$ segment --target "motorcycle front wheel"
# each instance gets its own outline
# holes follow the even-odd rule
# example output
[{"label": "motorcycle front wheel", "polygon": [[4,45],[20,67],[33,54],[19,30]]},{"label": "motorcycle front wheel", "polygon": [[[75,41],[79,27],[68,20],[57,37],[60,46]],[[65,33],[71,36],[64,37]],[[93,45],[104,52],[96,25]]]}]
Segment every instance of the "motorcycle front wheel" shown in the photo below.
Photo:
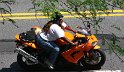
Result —
[{"label": "motorcycle front wheel", "polygon": [[79,62],[80,66],[82,66],[86,68],[87,69],[100,69],[101,67],[102,66],[103,66],[106,60],[106,56],[104,52],[98,49],[95,49],[91,50],[91,51],[86,53],[86,54]]}]

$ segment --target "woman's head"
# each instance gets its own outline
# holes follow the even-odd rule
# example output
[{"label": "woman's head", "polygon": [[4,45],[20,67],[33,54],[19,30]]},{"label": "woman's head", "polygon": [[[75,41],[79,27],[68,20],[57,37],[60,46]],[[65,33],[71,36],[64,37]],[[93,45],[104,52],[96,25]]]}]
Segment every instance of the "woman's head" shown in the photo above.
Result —
[{"label": "woman's head", "polygon": [[44,25],[43,30],[47,31],[45,30],[49,30],[50,26],[54,23],[51,21],[49,21]]},{"label": "woman's head", "polygon": [[64,17],[60,12],[54,12],[51,16],[51,20],[56,21]]}]

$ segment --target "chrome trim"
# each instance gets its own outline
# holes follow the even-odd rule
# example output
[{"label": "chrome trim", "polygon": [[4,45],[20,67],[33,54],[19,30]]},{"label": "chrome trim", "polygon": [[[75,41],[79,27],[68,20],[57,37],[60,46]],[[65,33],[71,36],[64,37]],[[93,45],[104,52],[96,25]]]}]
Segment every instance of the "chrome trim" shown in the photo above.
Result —
[{"label": "chrome trim", "polygon": [[38,62],[37,58],[36,58],[25,51],[21,48],[17,48],[16,47],[15,52],[18,53],[24,57],[36,63],[38,63]]}]

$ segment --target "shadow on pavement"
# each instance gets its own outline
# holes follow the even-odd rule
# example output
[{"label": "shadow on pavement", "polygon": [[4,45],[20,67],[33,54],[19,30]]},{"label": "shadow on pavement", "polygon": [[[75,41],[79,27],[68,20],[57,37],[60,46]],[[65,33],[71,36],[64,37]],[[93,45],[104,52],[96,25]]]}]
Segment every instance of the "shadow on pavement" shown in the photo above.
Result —
[{"label": "shadow on pavement", "polygon": [[[94,34],[98,39],[102,39],[103,37],[109,40],[114,37],[115,37],[114,35],[110,34]],[[124,39],[124,37],[116,37],[118,39]]]},{"label": "shadow on pavement", "polygon": [[23,72],[25,71],[21,68],[19,66],[17,62],[15,62],[11,64],[10,67],[11,68],[2,68],[0,71],[1,72]]},{"label": "shadow on pavement", "polygon": [[[64,71],[62,72],[67,71],[73,71],[77,72],[84,71],[89,71],[87,70],[86,69],[82,67],[76,66],[72,65],[74,66],[70,65],[72,66],[69,65],[68,67],[67,64],[65,68],[65,66],[61,67],[63,66],[59,67],[58,67],[54,70],[50,70],[47,68],[42,68],[34,69],[27,71],[23,69],[19,66],[17,62],[15,62],[11,64],[10,67],[11,68],[2,68],[2,70],[0,70],[0,72],[44,72],[57,71]],[[98,71],[98,68],[97,69]]]}]

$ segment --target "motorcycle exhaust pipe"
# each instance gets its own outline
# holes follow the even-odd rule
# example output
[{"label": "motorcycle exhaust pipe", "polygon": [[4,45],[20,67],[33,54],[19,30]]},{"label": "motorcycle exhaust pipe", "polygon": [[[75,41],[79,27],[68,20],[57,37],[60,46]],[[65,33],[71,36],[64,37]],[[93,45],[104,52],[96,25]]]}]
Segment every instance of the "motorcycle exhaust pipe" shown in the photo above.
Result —
[{"label": "motorcycle exhaust pipe", "polygon": [[24,57],[36,63],[38,63],[38,62],[37,58],[31,55],[22,49],[20,48],[16,48],[15,52],[18,53]]}]

